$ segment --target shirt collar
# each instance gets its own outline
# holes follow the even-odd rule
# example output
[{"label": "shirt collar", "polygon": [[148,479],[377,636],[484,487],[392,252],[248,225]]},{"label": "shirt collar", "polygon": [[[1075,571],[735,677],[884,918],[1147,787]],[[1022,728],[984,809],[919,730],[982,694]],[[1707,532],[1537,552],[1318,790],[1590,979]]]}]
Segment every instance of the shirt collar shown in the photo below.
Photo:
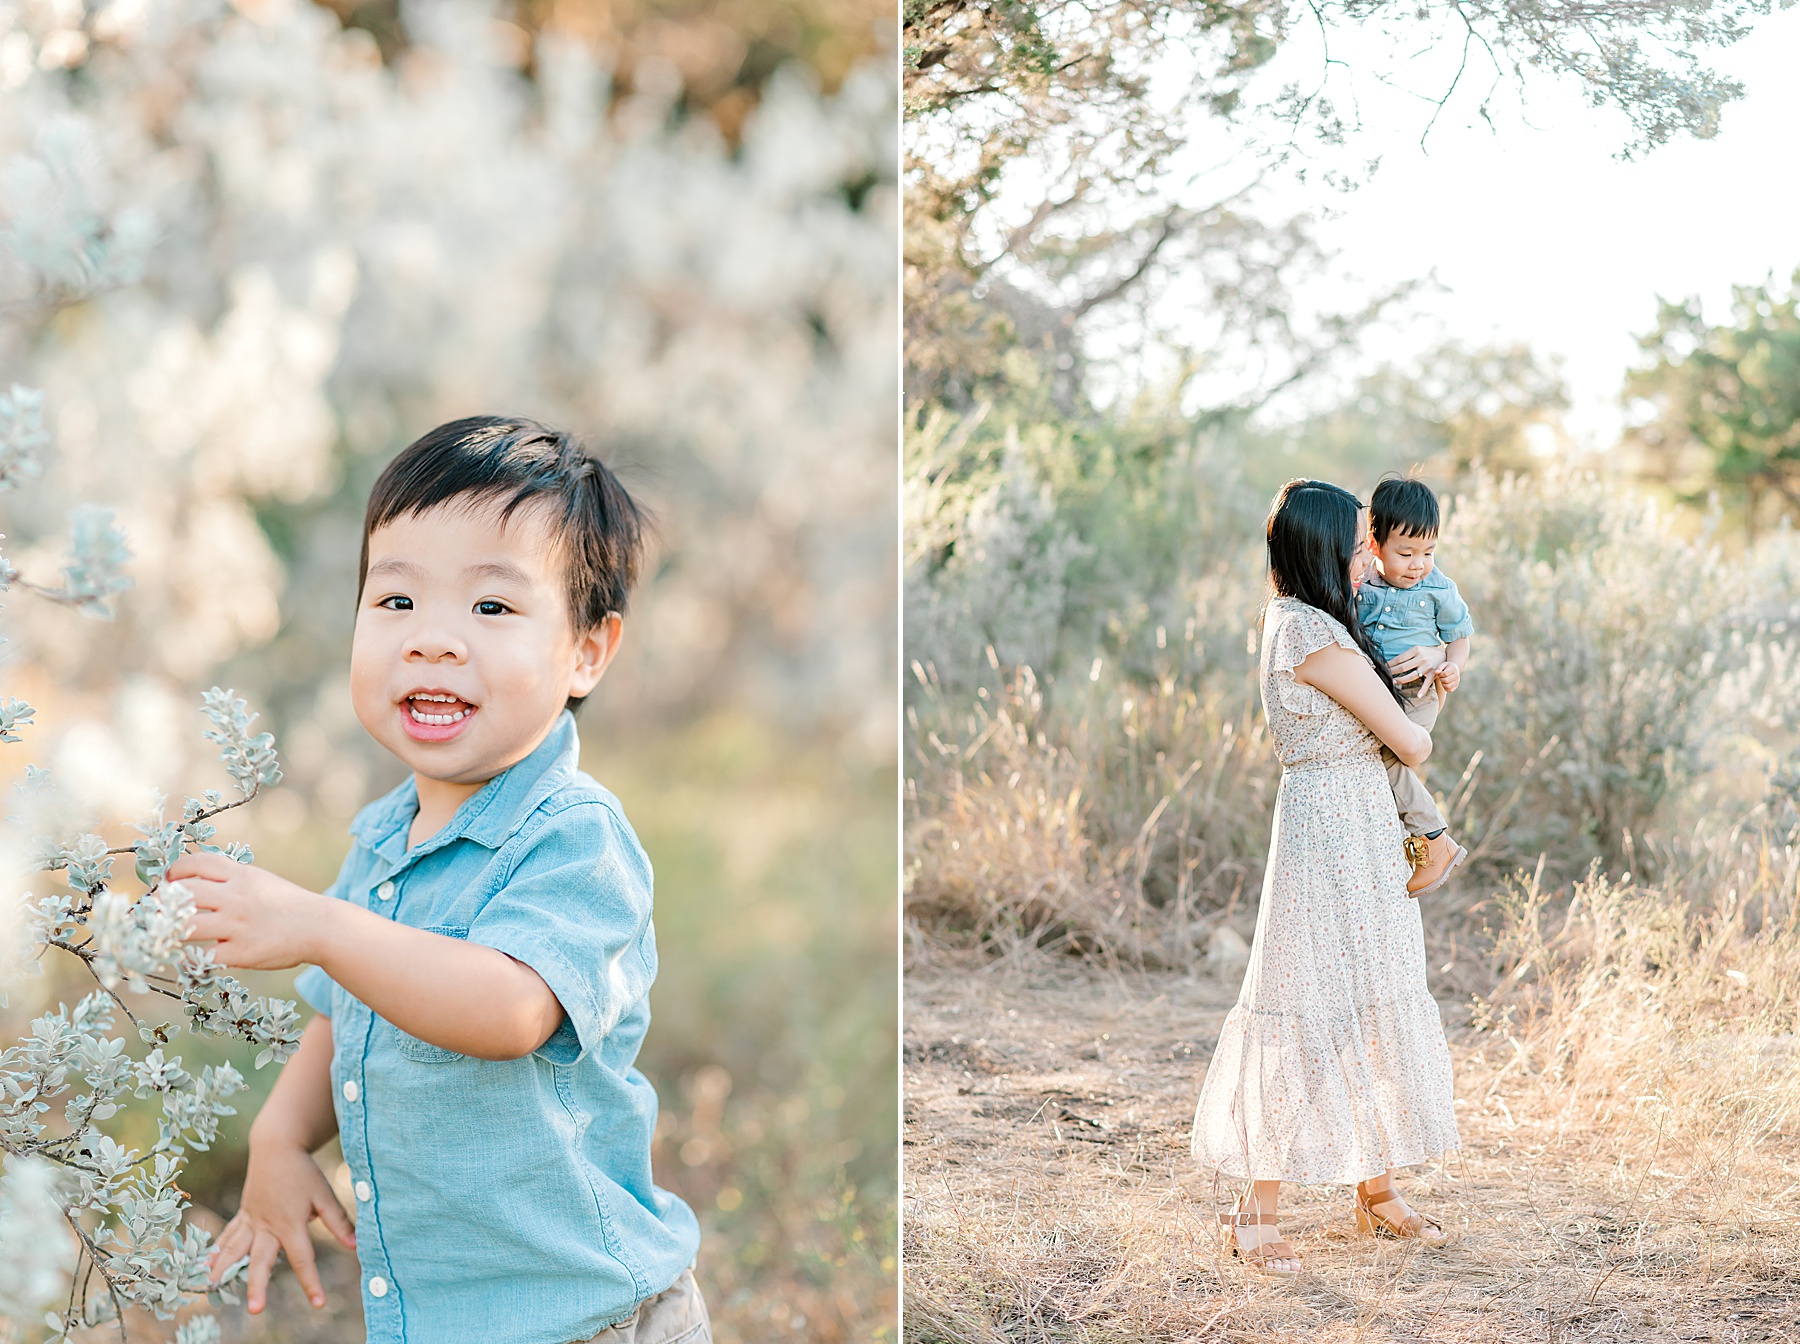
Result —
[{"label": "shirt collar", "polygon": [[397,866],[459,839],[468,839],[491,849],[498,849],[549,794],[570,782],[578,769],[579,740],[573,715],[565,709],[542,740],[528,755],[490,780],[460,805],[452,819],[438,832],[412,851],[407,851],[407,832],[417,812],[416,782],[412,776],[361,811],[352,822],[349,833],[360,843]]}]

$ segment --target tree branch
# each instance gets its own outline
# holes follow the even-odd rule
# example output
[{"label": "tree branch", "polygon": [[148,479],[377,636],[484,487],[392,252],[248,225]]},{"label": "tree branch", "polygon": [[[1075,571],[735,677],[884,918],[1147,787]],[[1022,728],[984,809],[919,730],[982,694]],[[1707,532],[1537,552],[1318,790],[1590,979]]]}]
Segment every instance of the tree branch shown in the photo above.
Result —
[{"label": "tree branch", "polygon": [[88,1254],[93,1264],[99,1271],[113,1300],[121,1344],[128,1344],[124,1318],[124,1305],[119,1289],[107,1267],[103,1262],[99,1248],[82,1227],[70,1207],[64,1206],[61,1211]]}]

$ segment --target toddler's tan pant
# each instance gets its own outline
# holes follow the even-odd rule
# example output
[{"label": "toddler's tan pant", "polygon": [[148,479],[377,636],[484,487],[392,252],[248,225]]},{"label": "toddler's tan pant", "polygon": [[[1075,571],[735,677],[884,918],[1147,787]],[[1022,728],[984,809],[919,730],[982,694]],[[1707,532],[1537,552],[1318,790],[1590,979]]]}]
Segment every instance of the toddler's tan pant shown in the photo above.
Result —
[{"label": "toddler's tan pant", "polygon": [[[1423,835],[1447,828],[1447,824],[1423,780],[1414,770],[1404,764],[1384,744],[1381,754],[1402,824],[1407,835]],[[1408,719],[1429,731],[1434,727],[1441,707],[1439,698],[1435,691],[1429,693],[1421,700],[1412,698],[1417,685],[1400,687],[1406,699],[1405,713]]]},{"label": "toddler's tan pant", "polygon": [[710,1322],[706,1307],[691,1270],[685,1271],[669,1289],[640,1303],[633,1317],[605,1329],[581,1344],[711,1344]]}]

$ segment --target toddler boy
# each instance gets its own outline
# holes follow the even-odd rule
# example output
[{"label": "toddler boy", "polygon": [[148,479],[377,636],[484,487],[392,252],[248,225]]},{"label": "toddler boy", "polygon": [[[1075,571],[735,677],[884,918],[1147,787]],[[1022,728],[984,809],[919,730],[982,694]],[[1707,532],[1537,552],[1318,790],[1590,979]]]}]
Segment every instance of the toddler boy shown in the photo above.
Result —
[{"label": "toddler boy", "polygon": [[[1369,512],[1375,567],[1357,591],[1358,618],[1407,694],[1406,716],[1429,731],[1433,728],[1448,695],[1457,689],[1469,652],[1473,623],[1454,583],[1434,564],[1440,513],[1433,491],[1417,479],[1387,478],[1379,483],[1371,496]],[[1468,852],[1448,836],[1447,823],[1422,780],[1384,746],[1382,754],[1406,835],[1406,853],[1414,871],[1408,883],[1409,895],[1419,896],[1439,888]],[[1443,661],[1432,665],[1442,645]]]},{"label": "toddler boy", "polygon": [[[325,1303],[306,1227],[314,1215],[360,1259],[364,1316],[370,1344],[549,1344],[625,1340],[706,1344],[707,1313],[690,1271],[700,1234],[692,1211],[652,1182],[650,1150],[658,1099],[633,1064],[649,1019],[647,995],[655,973],[651,867],[615,797],[579,769],[574,709],[595,687],[617,650],[646,522],[610,471],[564,435],[527,420],[475,417],[440,426],[407,448],[380,475],[367,506],[349,684],[361,724],[413,773],[352,822],[353,845],[337,879],[323,896],[218,855],[192,854],[170,870],[197,898],[194,930],[228,967],[281,968],[310,962],[295,985],[317,1011],[253,1125],[241,1209],[218,1237],[213,1276],[248,1257],[248,1310],[262,1311],[272,1262],[283,1250],[315,1307]],[[354,1230],[311,1153],[337,1134],[357,1204]]]}]

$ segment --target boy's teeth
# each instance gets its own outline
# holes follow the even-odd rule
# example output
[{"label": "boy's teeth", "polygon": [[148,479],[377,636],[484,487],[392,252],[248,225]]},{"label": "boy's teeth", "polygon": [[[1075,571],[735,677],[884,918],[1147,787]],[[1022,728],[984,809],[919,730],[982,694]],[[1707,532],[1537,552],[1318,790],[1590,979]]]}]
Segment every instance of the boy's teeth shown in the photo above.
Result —
[{"label": "boy's teeth", "polygon": [[420,703],[461,703],[453,697],[420,695],[410,697],[409,712],[415,722],[436,726],[443,726],[456,723],[467,717],[473,710],[465,708],[448,713],[428,713],[421,710]]}]

